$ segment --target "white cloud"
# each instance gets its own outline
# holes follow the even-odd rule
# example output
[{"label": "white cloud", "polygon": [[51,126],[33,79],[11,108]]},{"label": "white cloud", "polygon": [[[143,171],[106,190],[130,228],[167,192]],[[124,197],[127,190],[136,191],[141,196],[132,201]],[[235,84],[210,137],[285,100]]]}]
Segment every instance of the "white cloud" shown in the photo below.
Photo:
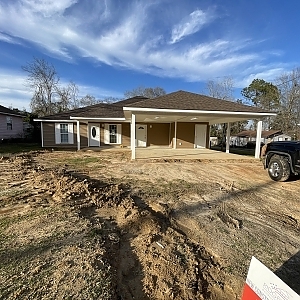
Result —
[{"label": "white cloud", "polygon": [[273,82],[280,76],[285,72],[285,70],[289,69],[289,65],[281,63],[281,64],[274,65],[276,64],[264,65],[254,65],[246,69],[242,72],[241,73],[238,81],[236,81],[236,86],[239,87],[243,87],[247,86],[255,79],[262,79],[269,82]]},{"label": "white cloud", "polygon": [[0,32],[0,41],[6,42],[9,43],[17,43],[13,38],[7,35]]},{"label": "white cloud", "polygon": [[24,85],[26,77],[19,73],[13,73],[7,70],[2,69],[0,75],[0,104],[7,107],[9,106],[13,106],[13,108],[24,109],[29,110],[29,104],[31,96],[30,91]]},{"label": "white cloud", "polygon": [[[250,39],[239,40],[235,38],[224,38],[215,31],[213,36],[219,36],[214,40],[200,43],[196,38],[192,43],[186,44],[184,38],[190,35],[196,34],[205,26],[209,26],[216,17],[211,11],[196,10],[177,24],[163,29],[155,25],[168,14],[161,9],[160,14],[154,14],[151,8],[161,5],[160,1],[147,4],[136,1],[125,1],[121,8],[112,0],[99,1],[79,0],[20,0],[0,3],[0,28],[4,34],[0,34],[2,41],[13,43],[22,39],[22,43],[32,43],[63,59],[71,60],[76,59],[76,55],[93,59],[98,62],[117,67],[125,68],[164,77],[176,77],[191,81],[199,81],[214,77],[231,76],[241,81],[251,74],[265,73],[270,66],[261,64],[266,53],[257,53],[247,50],[249,45],[253,48],[255,42]],[[257,66],[254,73],[253,67],[249,70],[248,65]],[[169,43],[168,32],[173,32]]]},{"label": "white cloud", "polygon": [[174,26],[173,31],[172,29],[172,34],[170,43],[172,44],[177,42],[181,40],[186,36],[191,35],[195,33],[201,29],[201,28],[212,20],[213,16],[208,13],[209,12],[204,12],[201,10],[194,10],[188,17],[183,19],[182,22]]}]

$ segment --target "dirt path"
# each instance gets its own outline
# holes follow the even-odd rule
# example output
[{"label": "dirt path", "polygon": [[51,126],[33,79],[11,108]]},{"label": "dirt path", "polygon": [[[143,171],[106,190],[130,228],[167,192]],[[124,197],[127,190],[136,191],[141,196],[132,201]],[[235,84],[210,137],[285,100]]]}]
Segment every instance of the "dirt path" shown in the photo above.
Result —
[{"label": "dirt path", "polygon": [[[299,254],[300,242],[299,231],[300,213],[299,196],[300,186],[297,180],[284,183],[275,183],[270,180],[259,162],[151,162],[131,162],[125,153],[92,153],[46,152],[2,161],[0,165],[1,178],[0,189],[0,260],[5,261],[0,270],[0,295],[7,299],[42,297],[46,299],[73,297],[83,299],[239,299],[251,257],[255,256],[285,280],[299,293]],[[293,264],[282,265],[292,257]]]}]

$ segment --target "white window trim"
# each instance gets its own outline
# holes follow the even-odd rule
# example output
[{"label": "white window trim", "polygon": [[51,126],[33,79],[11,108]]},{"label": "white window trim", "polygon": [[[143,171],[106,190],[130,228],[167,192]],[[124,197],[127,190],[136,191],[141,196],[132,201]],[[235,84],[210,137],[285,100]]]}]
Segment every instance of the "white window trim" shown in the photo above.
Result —
[{"label": "white window trim", "polygon": [[[104,128],[104,144],[111,145],[117,145],[122,144],[122,124],[109,123],[105,123]],[[110,137],[109,126],[111,125],[116,125],[117,127],[117,142],[115,143],[110,143]]]},{"label": "white window trim", "polygon": [[[7,116],[6,119],[6,128],[8,131],[12,131],[13,129],[13,118],[11,116]],[[8,129],[8,125],[10,125],[10,129]]]},{"label": "white window trim", "polygon": [[[74,133],[73,127],[73,123],[68,123],[65,122],[61,123],[55,123],[55,144],[60,144],[65,145],[74,144],[74,136],[73,131]],[[68,141],[67,143],[61,142],[61,136],[60,125],[62,124],[67,124],[68,126]]]}]

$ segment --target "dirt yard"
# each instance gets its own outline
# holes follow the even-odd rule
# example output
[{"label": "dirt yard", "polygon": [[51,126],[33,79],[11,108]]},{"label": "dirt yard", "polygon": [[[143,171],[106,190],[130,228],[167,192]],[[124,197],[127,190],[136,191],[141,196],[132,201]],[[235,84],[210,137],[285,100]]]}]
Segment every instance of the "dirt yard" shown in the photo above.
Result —
[{"label": "dirt yard", "polygon": [[220,300],[240,299],[251,257],[257,258],[290,285],[296,292],[300,293],[300,233],[300,178],[295,178],[285,183],[272,182],[259,161],[130,161],[128,152],[119,151],[110,152],[34,152],[8,158],[2,157],[0,165],[0,299],[216,299]]}]

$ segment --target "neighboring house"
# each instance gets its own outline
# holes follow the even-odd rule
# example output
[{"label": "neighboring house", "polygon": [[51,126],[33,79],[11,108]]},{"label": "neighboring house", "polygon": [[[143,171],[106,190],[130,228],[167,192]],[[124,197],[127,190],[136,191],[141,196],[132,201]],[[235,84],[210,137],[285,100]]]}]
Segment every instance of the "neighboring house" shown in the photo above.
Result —
[{"label": "neighboring house", "polygon": [[22,138],[23,136],[23,116],[15,111],[0,105],[0,138],[1,140],[18,138]]},{"label": "neighboring house", "polygon": [[[132,151],[132,158],[135,159],[135,147],[164,146],[175,148],[209,148],[209,140],[210,124],[227,123],[230,130],[230,123],[243,120],[258,119],[275,114],[261,109],[240,104],[235,102],[227,101],[184,91],[178,91],[152,99],[139,96],[111,104],[98,104],[65,112],[50,116],[45,116],[34,121],[41,121],[42,147],[71,147],[79,149],[86,147],[97,147],[121,145],[125,147],[130,147]],[[229,143],[226,148],[229,152]]]},{"label": "neighboring house", "polygon": [[[256,141],[256,131],[251,130],[247,130],[239,133],[234,136],[231,137],[230,141],[231,145],[236,146],[244,146],[249,142],[254,141],[252,142]],[[262,131],[261,134],[261,142],[266,143],[270,140],[275,141],[283,141],[292,140],[291,136],[284,134],[283,134],[281,130],[269,130],[267,131]]]}]

